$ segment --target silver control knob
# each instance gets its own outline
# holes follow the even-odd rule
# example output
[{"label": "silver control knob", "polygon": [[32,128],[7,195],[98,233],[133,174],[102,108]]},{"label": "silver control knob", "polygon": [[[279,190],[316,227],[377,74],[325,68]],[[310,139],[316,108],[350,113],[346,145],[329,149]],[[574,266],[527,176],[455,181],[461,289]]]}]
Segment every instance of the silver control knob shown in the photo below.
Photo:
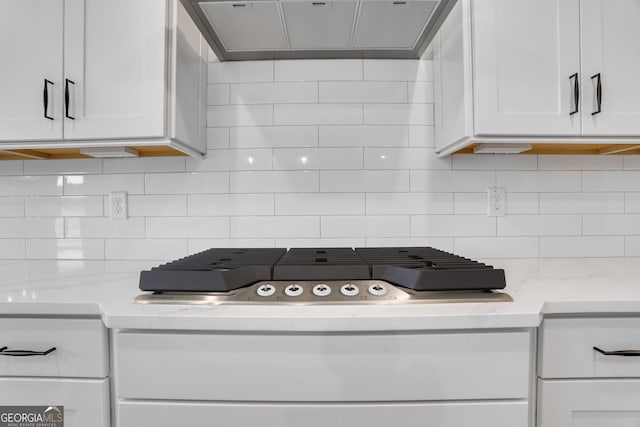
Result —
[{"label": "silver control knob", "polygon": [[341,287],[341,293],[346,296],[356,296],[359,292],[359,288],[355,285],[351,283],[347,283]]},{"label": "silver control knob", "polygon": [[264,284],[259,286],[257,290],[257,294],[262,297],[267,297],[271,296],[275,293],[276,289],[272,284]]},{"label": "silver control knob", "polygon": [[329,296],[327,295],[331,294],[331,289],[328,285],[324,284],[321,283],[314,286],[312,290],[313,294],[320,297]]},{"label": "silver control knob", "polygon": [[303,292],[303,287],[297,284],[291,284],[286,287],[284,291],[286,295],[292,297],[296,297],[302,294]]},{"label": "silver control knob", "polygon": [[378,296],[382,296],[386,294],[387,293],[387,289],[384,285],[376,283],[377,284],[370,285],[368,289],[368,291],[371,295]]}]

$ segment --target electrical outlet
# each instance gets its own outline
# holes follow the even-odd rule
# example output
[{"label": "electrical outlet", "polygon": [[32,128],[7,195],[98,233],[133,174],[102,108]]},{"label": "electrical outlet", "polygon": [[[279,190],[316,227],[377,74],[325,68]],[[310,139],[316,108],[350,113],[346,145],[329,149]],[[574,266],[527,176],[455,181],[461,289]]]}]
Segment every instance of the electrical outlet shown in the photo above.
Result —
[{"label": "electrical outlet", "polygon": [[128,212],[127,192],[110,192],[110,203],[111,211],[110,213],[111,219],[127,219]]},{"label": "electrical outlet", "polygon": [[487,188],[487,216],[492,217],[505,216],[506,208],[506,196],[504,188]]}]

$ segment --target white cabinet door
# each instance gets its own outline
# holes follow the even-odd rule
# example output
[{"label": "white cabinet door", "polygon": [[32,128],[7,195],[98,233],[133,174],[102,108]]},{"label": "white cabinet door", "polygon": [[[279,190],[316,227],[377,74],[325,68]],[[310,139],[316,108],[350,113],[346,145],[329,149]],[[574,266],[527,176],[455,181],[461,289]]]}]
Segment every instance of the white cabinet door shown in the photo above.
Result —
[{"label": "white cabinet door", "polygon": [[[640,132],[640,56],[640,0],[581,0],[582,76],[583,95],[582,99],[583,121],[583,135],[593,135],[637,136]],[[597,92],[598,76],[601,84],[600,114],[591,114],[598,111],[598,99]]]},{"label": "white cabinet door", "polygon": [[[0,111],[0,141],[58,139],[62,137],[61,103],[62,87],[63,4],[63,0],[3,0],[0,4]],[[48,98],[46,108],[44,96],[46,89]]]},{"label": "white cabinet door", "polygon": [[580,63],[579,50],[579,0],[475,0],[473,4],[474,96],[475,134],[479,136],[494,135],[578,135],[580,131],[580,114],[569,115],[574,108],[573,81],[570,76],[579,72]]},{"label": "white cabinet door", "polygon": [[162,137],[165,132],[165,73],[167,5],[165,1],[151,0],[65,0],[65,45],[64,49],[65,77],[64,87],[69,89],[69,117],[65,117],[64,137],[71,140],[121,138],[141,138]]}]

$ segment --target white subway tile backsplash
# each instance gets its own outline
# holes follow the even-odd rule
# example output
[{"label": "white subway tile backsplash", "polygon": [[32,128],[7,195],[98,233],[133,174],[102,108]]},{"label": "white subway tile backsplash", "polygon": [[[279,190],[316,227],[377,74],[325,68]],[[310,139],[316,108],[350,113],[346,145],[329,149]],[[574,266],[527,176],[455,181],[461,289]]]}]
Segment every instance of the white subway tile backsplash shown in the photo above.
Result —
[{"label": "white subway tile backsplash", "polygon": [[590,215],[583,215],[583,235],[640,235],[640,214],[594,214]]},{"label": "white subway tile backsplash", "polygon": [[363,76],[363,60],[352,59],[354,60],[281,60],[275,61],[275,81],[315,81],[319,80],[328,81],[343,81],[362,80]]},{"label": "white subway tile backsplash", "polygon": [[[540,209],[540,198],[538,193],[506,193],[506,215],[521,214],[535,214],[542,213]],[[557,212],[544,212],[545,213],[556,213]]]},{"label": "white subway tile backsplash", "polygon": [[582,223],[580,215],[509,215],[497,218],[498,236],[561,236],[580,235],[582,231]]},{"label": "white subway tile backsplash", "polygon": [[102,160],[96,159],[49,159],[45,160],[24,160],[24,174],[31,175],[84,174],[102,173]]},{"label": "white subway tile backsplash", "polygon": [[[160,218],[150,217],[146,219],[146,238],[229,238],[229,217],[162,217]],[[120,237],[128,237],[126,236],[117,236]]]},{"label": "white subway tile backsplash", "polygon": [[124,173],[157,172],[185,172],[185,157],[142,157],[140,158],[106,159],[103,160],[103,169],[104,173]]},{"label": "white subway tile backsplash", "polygon": [[540,194],[540,213],[544,214],[555,213],[624,213],[625,209],[625,200],[624,193],[544,193]]},{"label": "white subway tile backsplash", "polygon": [[230,105],[230,84],[209,84],[207,87],[207,105]]},{"label": "white subway tile backsplash", "polygon": [[486,192],[487,188],[491,187],[495,187],[495,171],[465,171],[411,170],[411,191],[416,192]]},{"label": "white subway tile backsplash", "polygon": [[2,238],[0,241],[0,259],[7,260],[22,260],[26,258],[25,249],[25,239],[14,239]]},{"label": "white subway tile backsplash", "polygon": [[24,198],[20,197],[0,197],[0,217],[21,217],[25,216],[25,202]]},{"label": "white subway tile backsplash", "polygon": [[319,102],[324,103],[406,103],[408,99],[407,90],[407,83],[403,82],[321,82],[319,85]]},{"label": "white subway tile backsplash", "polygon": [[318,83],[312,82],[280,82],[278,83],[248,83],[231,85],[230,100],[230,104],[267,104],[290,103],[318,103]]},{"label": "white subway tile backsplash", "polygon": [[453,162],[453,169],[470,170],[536,170],[538,164],[536,155],[520,155],[498,154],[456,154],[452,156]]},{"label": "white subway tile backsplash", "polygon": [[184,257],[188,254],[188,250],[187,239],[106,239],[106,259],[115,260],[163,260],[168,261]]},{"label": "white subway tile backsplash", "polygon": [[226,238],[225,239],[209,238],[203,239],[195,238],[193,239],[188,239],[188,253],[192,254],[207,250],[211,248],[250,248],[254,247],[261,248],[271,248],[276,247],[275,239],[248,239]]},{"label": "white subway tile backsplash", "polygon": [[320,192],[344,192],[348,193],[373,192],[409,192],[409,171],[405,170],[391,171],[378,171],[362,170],[360,171],[320,171]]},{"label": "white subway tile backsplash", "polygon": [[626,170],[636,170],[640,169],[640,155],[624,155],[623,158],[623,168]]},{"label": "white subway tile backsplash", "polygon": [[[169,216],[187,216],[187,195],[147,195],[133,195],[128,197],[128,214],[130,217]],[[109,216],[110,202],[109,197],[105,197],[105,214]]]},{"label": "white subway tile backsplash", "polygon": [[327,170],[334,169],[363,169],[363,148],[280,148],[274,150],[273,167],[276,170],[306,170],[323,169]]},{"label": "white subway tile backsplash", "polygon": [[381,60],[364,60],[364,80],[371,81],[388,81],[433,82],[433,61],[417,61],[389,60],[383,59]]},{"label": "white subway tile backsplash", "polygon": [[64,238],[64,218],[0,218],[0,239],[9,238]]},{"label": "white subway tile backsplash", "polygon": [[320,237],[320,218],[316,216],[243,216],[231,218],[231,237],[236,238],[316,238]]},{"label": "white subway tile backsplash", "polygon": [[229,193],[229,172],[201,172],[199,173],[185,173],[181,174],[175,173],[171,173],[145,174],[145,194],[189,194],[212,193]]},{"label": "white subway tile backsplash", "polygon": [[64,177],[64,195],[103,195],[108,194],[113,191],[125,191],[131,194],[144,194],[144,174],[118,174],[108,175],[73,175]]},{"label": "white subway tile backsplash", "polygon": [[409,126],[409,146],[414,147],[435,147],[435,133],[434,126]]},{"label": "white subway tile backsplash", "polygon": [[366,247],[401,247],[424,246],[430,246],[445,251],[450,252],[454,251],[454,238],[426,237],[380,237],[382,238],[373,237],[371,238],[366,238]]},{"label": "white subway tile backsplash", "polygon": [[220,194],[216,195],[188,195],[188,216],[231,216],[254,215],[274,215],[274,198],[273,194]]},{"label": "white subway tile backsplash", "polygon": [[366,196],[366,213],[369,215],[389,215],[412,214],[449,214],[453,213],[453,193],[396,193],[368,193]]},{"label": "white subway tile backsplash", "polygon": [[294,147],[316,147],[318,144],[318,128],[315,126],[285,126],[283,127],[273,126],[267,127],[235,127],[230,129],[230,144],[231,148],[271,148]]},{"label": "white subway tile backsplash", "polygon": [[408,138],[409,132],[407,126],[319,126],[319,143],[320,147],[406,147],[408,144]]},{"label": "white subway tile backsplash", "polygon": [[485,215],[415,215],[411,217],[411,236],[420,237],[439,237],[496,236],[496,219]]},{"label": "white subway tile backsplash", "polygon": [[487,193],[464,193],[460,192],[453,194],[453,205],[455,214],[468,214],[472,215],[487,214]]},{"label": "white subway tile backsplash", "polygon": [[362,104],[277,104],[273,106],[274,110],[274,125],[354,125],[363,123],[363,108]]},{"label": "white subway tile backsplash", "polygon": [[625,194],[625,213],[640,213],[640,192],[630,192]]},{"label": "white subway tile backsplash", "polygon": [[581,172],[567,171],[496,171],[497,187],[506,188],[506,192],[572,192],[581,191]]},{"label": "white subway tile backsplash", "polygon": [[262,61],[243,61],[213,62],[208,64],[208,84],[224,83],[257,82],[274,81],[274,62],[269,60]]},{"label": "white subway tile backsplash", "polygon": [[434,84],[431,82],[408,82],[408,103],[434,103]]},{"label": "white subway tile backsplash", "polygon": [[493,258],[534,258],[538,257],[539,251],[539,237],[457,237],[455,240],[455,253],[462,256],[474,259]]},{"label": "white subway tile backsplash", "polygon": [[57,197],[48,196],[44,197],[29,197],[25,198],[25,216],[30,217],[64,217],[75,216],[80,217],[103,216],[104,212],[103,205],[103,196],[67,196]]},{"label": "white subway tile backsplash", "polygon": [[321,218],[322,224],[322,237],[335,238],[364,237],[410,237],[410,219],[409,215],[382,215],[378,216],[368,215],[366,216],[324,216]]},{"label": "white subway tile backsplash", "polygon": [[319,187],[319,176],[317,171],[268,171],[262,172],[246,171],[244,172],[230,172],[231,178],[231,193],[282,193],[317,192]]},{"label": "white subway tile backsplash", "polygon": [[228,106],[209,106],[207,112],[207,127],[248,126],[273,125],[274,105],[230,105]]},{"label": "white subway tile backsplash", "polygon": [[63,195],[63,176],[2,176],[0,179],[0,195],[5,196],[28,196]]},{"label": "white subway tile backsplash", "polygon": [[627,236],[625,239],[625,256],[630,257],[640,257],[640,236]]},{"label": "white subway tile backsplash", "polygon": [[324,238],[310,239],[276,239],[276,247],[283,248],[312,248],[325,247],[329,248],[336,247],[345,247],[349,248],[362,247],[366,246],[366,239],[362,238],[338,238],[332,239]]},{"label": "white subway tile backsplash", "polygon": [[364,153],[365,169],[414,169],[418,170],[423,169],[451,169],[451,161],[450,157],[440,158],[436,157],[434,150],[430,148],[412,148],[365,148]]},{"label": "white subway tile backsplash", "polygon": [[[79,217],[75,218],[71,217],[65,219],[64,225],[66,238],[145,238],[145,218],[129,218],[125,220],[113,220],[109,218],[103,218]],[[55,237],[62,237],[61,235]]]},{"label": "white subway tile backsplash", "polygon": [[562,258],[566,257],[570,258],[589,257],[620,257],[624,256],[625,244],[623,236],[580,236],[576,237],[540,237],[540,257],[545,258]]},{"label": "white subway tile backsplash", "polygon": [[19,160],[4,160],[0,169],[0,175],[22,175],[24,172],[23,166],[25,161]]},{"label": "white subway tile backsplash", "polygon": [[291,194],[275,194],[275,215],[365,215],[365,193],[293,193]]},{"label": "white subway tile backsplash", "polygon": [[186,168],[188,172],[248,170],[269,170],[273,168],[273,153],[271,149],[232,149],[228,150],[217,150],[210,152],[206,159],[188,158],[186,162]]},{"label": "white subway tile backsplash", "polygon": [[635,191],[640,191],[640,171],[586,171],[582,173],[582,187],[583,191],[596,191],[600,192],[613,191],[624,191],[628,192]]},{"label": "white subway tile backsplash", "polygon": [[207,129],[207,150],[218,149],[226,149],[230,147],[230,129],[227,127],[212,127]]},{"label": "white subway tile backsplash", "polygon": [[623,157],[618,155],[569,155],[539,155],[539,170],[620,170],[623,166]]},{"label": "white subway tile backsplash", "polygon": [[433,104],[364,104],[364,123],[370,125],[434,125],[434,115]]},{"label": "white subway tile backsplash", "polygon": [[89,259],[97,260],[105,258],[105,243],[103,239],[26,239],[26,259],[74,259],[78,260]]}]

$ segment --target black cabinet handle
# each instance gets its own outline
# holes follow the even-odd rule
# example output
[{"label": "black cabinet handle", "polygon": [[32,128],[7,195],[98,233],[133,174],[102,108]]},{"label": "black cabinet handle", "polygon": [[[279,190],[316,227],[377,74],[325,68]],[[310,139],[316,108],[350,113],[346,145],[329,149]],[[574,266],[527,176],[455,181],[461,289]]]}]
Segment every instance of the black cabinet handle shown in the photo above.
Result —
[{"label": "black cabinet handle", "polygon": [[0,355],[5,356],[25,357],[26,356],[44,356],[49,354],[56,350],[56,347],[52,347],[45,351],[20,350],[9,350],[6,346],[1,348],[0,349]]},{"label": "black cabinet handle", "polygon": [[53,85],[54,83],[48,79],[44,79],[43,101],[44,111],[44,116],[45,118],[50,120],[54,120],[54,118],[53,117],[48,115],[49,94],[48,93],[48,84]]},{"label": "black cabinet handle", "polygon": [[69,115],[70,99],[69,85],[70,83],[74,85],[75,85],[75,82],[68,79],[65,79],[65,117],[74,120],[76,118]]},{"label": "black cabinet handle", "polygon": [[597,79],[596,86],[596,94],[597,110],[591,114],[594,115],[601,113],[602,95],[601,73],[598,73],[592,76],[591,75],[591,80],[596,79]]},{"label": "black cabinet handle", "polygon": [[611,356],[640,356],[640,350],[624,350],[610,351],[606,351],[594,346],[593,349],[598,352],[604,355]]},{"label": "black cabinet handle", "polygon": [[579,100],[580,96],[579,91],[579,86],[578,73],[575,73],[569,77],[570,81],[573,80],[573,88],[574,106],[575,104],[574,110],[570,111],[570,116],[579,112]]}]

